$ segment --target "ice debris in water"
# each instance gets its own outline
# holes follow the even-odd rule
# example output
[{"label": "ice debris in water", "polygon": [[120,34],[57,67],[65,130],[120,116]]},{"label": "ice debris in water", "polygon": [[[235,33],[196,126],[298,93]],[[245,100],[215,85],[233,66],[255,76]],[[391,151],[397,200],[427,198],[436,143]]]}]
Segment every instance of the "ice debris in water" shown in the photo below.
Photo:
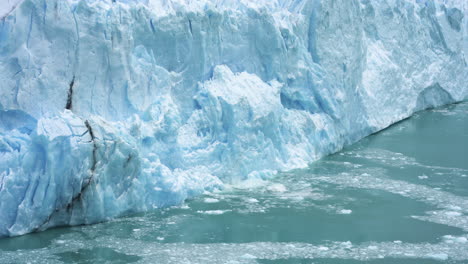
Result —
[{"label": "ice debris in water", "polygon": [[217,203],[220,201],[218,199],[212,198],[205,198],[204,201],[206,203]]},{"label": "ice debris in water", "polygon": [[[302,167],[319,158],[425,108],[462,100],[468,97],[468,71],[464,55],[468,53],[467,24],[462,21],[468,14],[465,1],[403,1],[235,0],[90,0],[7,0],[0,9],[0,236],[18,235],[55,226],[94,223],[121,215],[180,204],[187,198],[247,179],[266,179],[278,171]],[[270,186],[271,191],[286,192],[284,188]]]},{"label": "ice debris in water", "polygon": [[352,210],[348,209],[342,209],[337,212],[340,214],[351,214],[352,212]]},{"label": "ice debris in water", "polygon": [[268,190],[272,192],[278,192],[282,193],[287,191],[287,188],[282,184],[278,183],[274,183],[267,187],[267,191]]},{"label": "ice debris in water", "polygon": [[205,211],[196,211],[201,214],[214,215],[220,215],[230,211],[231,210],[209,210]]}]

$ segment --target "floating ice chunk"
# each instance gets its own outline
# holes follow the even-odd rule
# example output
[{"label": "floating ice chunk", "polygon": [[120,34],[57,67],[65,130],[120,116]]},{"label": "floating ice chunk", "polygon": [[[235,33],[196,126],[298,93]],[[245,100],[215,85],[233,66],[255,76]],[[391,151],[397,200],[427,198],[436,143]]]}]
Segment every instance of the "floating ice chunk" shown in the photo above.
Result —
[{"label": "floating ice chunk", "polygon": [[220,201],[218,199],[212,198],[205,198],[204,201],[206,203],[217,203]]},{"label": "floating ice chunk", "polygon": [[443,236],[444,242],[451,244],[456,243],[464,244],[468,242],[468,239],[466,237],[462,236],[458,237],[450,235]]},{"label": "floating ice chunk", "polygon": [[249,254],[244,254],[240,257],[246,259],[256,259],[257,257],[253,255]]},{"label": "floating ice chunk", "polygon": [[445,253],[432,253],[434,254],[429,254],[427,257],[438,260],[446,260],[448,259],[448,255]]},{"label": "floating ice chunk", "polygon": [[451,210],[458,211],[462,211],[462,208],[459,206],[451,205],[450,204],[447,208]]},{"label": "floating ice chunk", "polygon": [[287,191],[287,188],[282,184],[279,183],[275,183],[270,185],[267,187],[267,191],[268,190],[272,192],[277,192],[282,193]]},{"label": "floating ice chunk", "polygon": [[196,212],[200,214],[215,215],[220,215],[230,211],[232,210],[208,210],[206,211],[198,211]]},{"label": "floating ice chunk", "polygon": [[454,217],[452,216],[461,216],[462,214],[462,213],[454,211],[448,211],[444,213],[448,216]]},{"label": "floating ice chunk", "polygon": [[341,246],[345,248],[352,248],[353,246],[352,242],[348,241],[344,242],[341,242],[340,245]]}]

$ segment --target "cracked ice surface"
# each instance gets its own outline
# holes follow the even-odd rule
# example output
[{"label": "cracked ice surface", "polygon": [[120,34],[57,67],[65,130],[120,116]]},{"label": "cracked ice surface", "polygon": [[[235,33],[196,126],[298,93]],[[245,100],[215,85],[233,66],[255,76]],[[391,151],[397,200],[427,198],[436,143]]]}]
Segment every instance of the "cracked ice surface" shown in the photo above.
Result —
[{"label": "cracked ice surface", "polygon": [[134,1],[25,0],[21,2],[8,0],[0,9],[0,44],[0,236],[17,235],[58,225],[93,223],[121,215],[180,203],[188,197],[247,178],[267,177],[277,171],[300,167],[425,108],[467,99],[468,70],[465,57],[468,52],[466,1],[324,1],[302,0],[251,1],[247,0],[164,1],[160,0]]}]

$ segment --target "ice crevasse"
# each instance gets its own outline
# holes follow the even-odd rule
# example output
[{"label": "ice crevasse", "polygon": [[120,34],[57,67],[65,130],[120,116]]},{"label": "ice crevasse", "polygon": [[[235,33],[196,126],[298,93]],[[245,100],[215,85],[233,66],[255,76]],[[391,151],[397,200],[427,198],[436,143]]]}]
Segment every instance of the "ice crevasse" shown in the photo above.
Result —
[{"label": "ice crevasse", "polygon": [[107,0],[2,0],[0,10],[0,236],[14,236],[55,226],[94,223],[127,214],[178,204],[189,197],[249,178],[264,178],[278,171],[302,167],[313,161],[426,108],[468,99],[468,70],[466,58],[468,51],[468,5],[467,1],[391,0],[374,1],[364,0]]}]

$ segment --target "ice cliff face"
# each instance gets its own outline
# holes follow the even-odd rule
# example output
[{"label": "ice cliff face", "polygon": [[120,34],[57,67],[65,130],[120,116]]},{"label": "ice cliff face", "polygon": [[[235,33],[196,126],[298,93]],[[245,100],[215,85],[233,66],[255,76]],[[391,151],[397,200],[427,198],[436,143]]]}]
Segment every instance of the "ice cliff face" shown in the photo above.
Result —
[{"label": "ice cliff face", "polygon": [[266,177],[276,171],[300,167],[408,116],[419,110],[468,98],[468,70],[466,59],[468,52],[468,10],[466,1],[354,0],[240,0],[166,0],[128,1],[30,0],[20,1],[2,0],[0,11],[0,89],[0,236],[17,235],[54,226],[93,223],[121,215],[180,203],[188,197],[250,177]]}]

